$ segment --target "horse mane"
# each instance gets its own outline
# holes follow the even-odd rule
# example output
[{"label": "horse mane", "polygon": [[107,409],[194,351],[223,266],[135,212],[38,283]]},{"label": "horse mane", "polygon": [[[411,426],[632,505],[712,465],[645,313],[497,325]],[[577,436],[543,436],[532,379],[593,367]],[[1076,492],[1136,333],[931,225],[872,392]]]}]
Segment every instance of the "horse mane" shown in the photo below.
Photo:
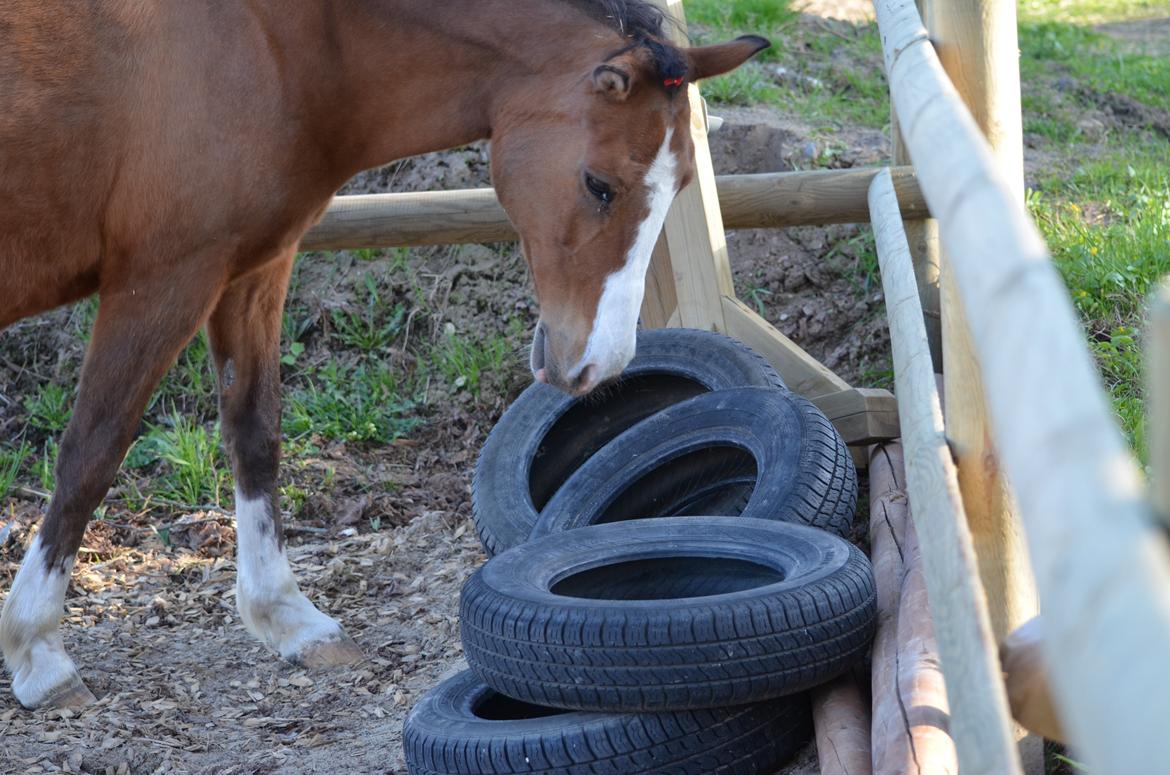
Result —
[{"label": "horse mane", "polygon": [[666,15],[662,9],[644,0],[567,0],[581,8],[592,17],[612,28],[629,40],[631,45],[622,51],[639,46],[647,48],[651,54],[659,75],[663,80],[685,77],[687,68],[685,60],[678,48],[666,41],[665,25],[677,23]]}]

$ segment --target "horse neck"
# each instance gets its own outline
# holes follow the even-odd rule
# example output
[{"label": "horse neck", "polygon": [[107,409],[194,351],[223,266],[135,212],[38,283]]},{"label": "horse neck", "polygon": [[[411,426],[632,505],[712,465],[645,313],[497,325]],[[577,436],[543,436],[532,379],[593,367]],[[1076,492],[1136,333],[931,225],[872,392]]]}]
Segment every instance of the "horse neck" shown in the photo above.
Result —
[{"label": "horse neck", "polygon": [[[567,92],[594,57],[621,44],[618,34],[586,16],[571,3],[554,0],[338,0],[326,17],[322,60],[308,65],[329,74],[326,78],[330,118],[326,140],[338,166],[347,174],[412,155],[451,147],[490,137],[500,114],[509,105],[514,113],[517,95],[539,93],[552,100]],[[533,107],[534,111],[556,109],[546,102]]]}]

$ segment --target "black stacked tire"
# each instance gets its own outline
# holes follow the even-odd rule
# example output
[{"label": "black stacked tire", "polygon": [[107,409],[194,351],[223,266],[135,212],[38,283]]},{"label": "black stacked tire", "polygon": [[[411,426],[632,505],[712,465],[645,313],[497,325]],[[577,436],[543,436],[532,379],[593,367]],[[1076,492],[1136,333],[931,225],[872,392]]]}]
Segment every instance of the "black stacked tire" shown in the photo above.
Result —
[{"label": "black stacked tire", "polygon": [[508,775],[515,773],[550,775],[638,775],[644,773],[747,775],[772,773],[798,750],[810,736],[811,722],[806,697],[796,696],[748,706],[674,713],[613,714],[566,711],[533,705],[503,697],[482,683],[468,670],[440,684],[418,702],[407,717],[403,732],[405,754],[410,775]]},{"label": "black stacked tire", "polygon": [[806,399],[790,392],[756,388],[740,388],[701,395],[667,408],[627,430],[586,461],[559,489],[540,515],[532,533],[532,538],[588,525],[651,517],[695,514],[710,494],[745,485],[746,502],[736,513],[741,517],[780,520],[823,528],[839,535],[849,534],[857,503],[856,471],[846,445],[825,415]]},{"label": "black stacked tire", "polygon": [[[573,398],[545,384],[533,384],[510,406],[490,434],[479,457],[473,484],[473,516],[483,547],[490,556],[519,544],[528,538],[540,512],[564,481],[598,450],[629,427],[671,405],[710,391],[747,386],[786,389],[781,379],[762,358],[738,342],[717,334],[689,329],[660,329],[638,332],[637,354],[619,381],[582,398]],[[743,506],[745,489],[725,488],[692,505],[709,513],[734,513]]]},{"label": "black stacked tire", "polygon": [[564,708],[635,712],[694,709],[747,704],[802,691],[842,673],[863,657],[872,637],[875,617],[874,583],[869,562],[857,548],[835,535],[802,525],[751,519],[689,517],[621,522],[556,533],[529,542],[493,558],[466,581],[461,602],[462,639],[468,663],[480,679],[500,693],[534,704]]}]

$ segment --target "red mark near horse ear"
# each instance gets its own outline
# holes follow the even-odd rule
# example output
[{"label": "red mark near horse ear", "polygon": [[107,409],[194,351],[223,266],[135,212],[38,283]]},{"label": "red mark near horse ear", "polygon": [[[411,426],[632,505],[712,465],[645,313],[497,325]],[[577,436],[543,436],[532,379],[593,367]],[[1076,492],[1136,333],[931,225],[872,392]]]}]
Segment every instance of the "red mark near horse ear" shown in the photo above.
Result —
[{"label": "red mark near horse ear", "polygon": [[669,88],[674,88],[681,87],[685,81],[685,79],[682,75],[674,78],[668,78],[663,81],[664,85]]}]

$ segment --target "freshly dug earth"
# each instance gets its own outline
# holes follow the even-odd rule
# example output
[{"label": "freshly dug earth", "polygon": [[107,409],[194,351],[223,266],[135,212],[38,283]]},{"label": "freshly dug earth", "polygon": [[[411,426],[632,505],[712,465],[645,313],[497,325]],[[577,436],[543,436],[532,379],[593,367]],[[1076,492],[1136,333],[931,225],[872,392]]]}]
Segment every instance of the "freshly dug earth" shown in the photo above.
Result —
[{"label": "freshly dug earth", "polygon": [[[526,349],[535,311],[523,260],[511,245],[437,248],[402,253],[384,251],[305,256],[300,262],[288,305],[296,339],[305,349],[286,370],[286,391],[296,386],[307,365],[354,362],[361,356],[338,343],[335,314],[361,310],[372,287],[385,308],[402,304],[407,323],[383,358],[404,374],[419,374],[422,361],[451,336],[500,337],[506,345],[501,367],[480,376],[477,391],[432,369],[414,411],[421,425],[391,444],[312,437],[288,456],[281,478],[308,497],[285,497],[290,557],[302,588],[322,609],[341,620],[368,656],[365,663],[351,670],[307,673],[280,661],[245,632],[234,610],[234,534],[229,504],[205,509],[131,498],[131,492],[151,493],[157,471],[124,471],[102,515],[90,525],[66,603],[65,644],[100,702],[80,712],[25,712],[13,699],[7,674],[0,678],[0,772],[145,773],[404,772],[399,735],[406,712],[417,697],[459,664],[458,591],[465,577],[484,560],[470,523],[469,486],[476,453],[505,406],[527,384]],[[845,226],[731,233],[729,243],[739,295],[849,382],[867,386],[888,385],[889,353],[879,283],[870,272],[864,229]],[[11,440],[30,427],[28,401],[48,381],[74,388],[90,308],[81,305],[22,322],[0,335],[0,433]],[[813,165],[813,132],[763,109],[725,110],[728,126],[712,139],[718,173],[773,171]],[[421,157],[359,175],[344,193],[488,186],[487,148],[477,146]],[[41,511],[45,486],[25,474],[16,493],[0,501],[0,591],[8,588]],[[846,129],[834,144],[851,149],[834,158],[834,167],[876,163],[888,154],[881,132]],[[173,410],[209,423],[215,414],[210,394],[178,391],[148,413],[147,424],[165,423]],[[816,772],[815,753],[810,746],[785,773]],[[53,432],[29,431],[34,450],[52,441]]]}]

